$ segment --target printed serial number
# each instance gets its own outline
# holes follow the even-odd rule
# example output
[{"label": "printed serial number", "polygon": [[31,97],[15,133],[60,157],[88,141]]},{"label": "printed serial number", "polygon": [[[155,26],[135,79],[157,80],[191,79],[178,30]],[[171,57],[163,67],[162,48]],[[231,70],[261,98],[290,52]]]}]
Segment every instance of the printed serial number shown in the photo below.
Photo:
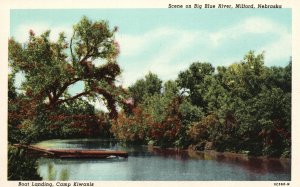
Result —
[{"label": "printed serial number", "polygon": [[289,186],[291,184],[289,183],[281,183],[277,182],[273,184],[275,185],[273,186]]}]

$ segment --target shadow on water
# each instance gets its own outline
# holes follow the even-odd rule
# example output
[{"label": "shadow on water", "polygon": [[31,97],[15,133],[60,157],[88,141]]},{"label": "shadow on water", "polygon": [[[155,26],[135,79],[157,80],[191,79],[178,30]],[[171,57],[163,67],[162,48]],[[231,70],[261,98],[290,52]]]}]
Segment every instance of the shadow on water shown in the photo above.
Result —
[{"label": "shadow on water", "polygon": [[264,174],[272,172],[273,173],[290,173],[291,171],[291,163],[290,159],[281,159],[269,158],[253,157],[249,157],[245,155],[232,153],[220,153],[212,151],[204,152],[200,152],[188,151],[189,156],[192,158],[200,159],[205,160],[214,160],[220,163],[223,163],[236,165],[241,167],[251,172],[260,174]]},{"label": "shadow on water", "polygon": [[151,153],[155,155],[160,156],[167,158],[171,158],[183,161],[187,161],[191,159],[200,160],[212,160],[216,161],[220,163],[235,165],[254,173],[260,174],[275,173],[291,173],[291,163],[290,159],[263,158],[259,157],[250,157],[245,155],[233,153],[221,153],[213,151],[200,152],[196,151],[186,150],[164,149],[149,147],[148,150]]}]

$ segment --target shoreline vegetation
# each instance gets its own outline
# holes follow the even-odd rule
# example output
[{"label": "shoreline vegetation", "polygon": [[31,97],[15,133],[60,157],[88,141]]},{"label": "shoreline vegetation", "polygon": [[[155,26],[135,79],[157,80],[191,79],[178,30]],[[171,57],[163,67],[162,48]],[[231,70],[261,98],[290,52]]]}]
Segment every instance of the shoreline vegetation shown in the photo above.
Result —
[{"label": "shoreline vegetation", "polygon": [[[42,140],[42,142],[44,141],[72,141],[76,141],[84,139],[85,140],[90,140],[101,141],[112,142],[110,141],[121,143],[121,145],[128,146],[141,146],[147,148],[151,153],[154,149],[157,150],[166,151],[170,151],[174,153],[183,152],[191,152],[205,154],[205,153],[210,154],[216,155],[233,156],[249,158],[267,159],[270,160],[274,159],[275,160],[284,160],[289,161],[292,159],[289,157],[271,157],[267,155],[254,156],[244,152],[245,153],[239,152],[234,152],[226,151],[220,152],[213,149],[201,150],[199,150],[195,149],[196,145],[189,145],[191,146],[185,148],[171,147],[163,147],[154,145],[150,143],[151,144],[141,144],[135,143],[135,144],[122,142],[117,139],[114,138],[110,139],[88,138],[71,138],[67,138],[65,139],[60,139]],[[55,143],[46,144],[44,143],[40,144],[41,142],[36,142],[32,144],[30,144],[36,147],[45,148],[43,149],[51,148],[55,148]]]},{"label": "shoreline vegetation", "polygon": [[161,80],[154,74],[150,73],[129,88],[135,102],[135,108],[129,112],[123,110],[112,124],[112,131],[116,138],[122,141],[131,143],[138,142],[149,143],[163,147],[171,147],[186,148],[192,145],[197,150],[213,149],[219,152],[229,151],[230,152],[245,153],[252,156],[290,157],[290,149],[291,141],[290,137],[291,109],[291,61],[285,68],[264,66],[264,54],[255,55],[251,50],[240,63],[235,63],[227,67],[217,67],[217,72],[211,64],[198,62],[191,64],[188,69],[179,73],[177,80],[165,82],[163,86]]},{"label": "shoreline vegetation", "polygon": [[[126,144],[123,146],[142,146],[148,148],[148,150],[158,149],[164,151],[162,150],[177,152],[189,152],[189,151],[197,153],[206,153],[230,155],[234,155],[238,156],[251,158],[268,159],[273,159],[288,160],[292,159],[289,157],[275,157],[261,156],[263,155],[257,156],[253,156],[246,154],[248,153],[232,152],[226,151],[222,152],[218,152],[218,151],[212,149],[206,150],[197,150],[195,149],[195,145],[190,145],[190,146],[186,148],[170,147],[164,147],[158,146],[151,144],[129,144],[122,142],[117,139],[113,138],[112,139],[86,138],[78,138],[80,139],[74,138],[67,138],[63,139],[51,139],[51,141],[76,141],[84,139],[91,140],[99,141],[99,140],[103,141],[112,142],[110,141],[117,142],[122,144]],[[42,142],[37,142],[30,144],[37,147],[46,148],[53,148],[52,146],[56,147],[55,146],[55,142],[53,146],[53,144],[38,144]],[[41,140],[44,141],[50,141],[48,140]]]},{"label": "shoreline vegetation", "polygon": [[[29,144],[47,139],[64,138],[115,138],[122,142],[132,144],[150,144],[164,148],[171,147],[186,149],[192,146],[196,151],[213,150],[220,152],[229,152],[244,153],[250,156],[280,157],[289,158],[291,154],[291,81],[292,59],[287,59],[286,67],[269,67],[264,64],[264,52],[257,54],[253,51],[249,51],[239,62],[235,62],[230,65],[214,67],[211,63],[198,61],[191,63],[189,67],[180,72],[175,80],[162,81],[156,74],[150,72],[143,78],[138,80],[127,88],[117,84],[117,80],[122,71],[116,60],[121,49],[115,38],[118,27],[110,28],[107,21],[91,21],[85,16],[73,28],[73,35],[69,42],[63,32],[56,41],[50,41],[50,30],[38,36],[30,29],[27,43],[20,43],[13,38],[8,40],[9,52],[9,65],[11,69],[8,79],[8,144],[21,143]],[[74,95],[68,92],[68,88],[79,82],[84,83],[83,91]],[[92,103],[100,99],[105,102],[108,112],[97,109]],[[10,154],[17,151],[9,149],[9,168],[16,168],[15,163],[11,162],[18,154]],[[25,76],[20,88],[15,86],[17,73],[21,73]],[[102,65],[95,65],[95,60],[101,61]],[[29,165],[34,168],[34,164],[30,162]],[[9,169],[9,174],[14,171]]]},{"label": "shoreline vegetation", "polygon": [[236,158],[241,158],[248,159],[250,158],[266,160],[274,160],[291,161],[291,158],[281,157],[277,157],[259,156],[253,156],[249,155],[246,153],[228,152],[228,151],[223,152],[219,152],[215,150],[205,150],[201,151],[195,150],[191,148],[190,147],[186,149],[174,148],[162,148],[158,146],[150,146],[150,148],[148,144],[148,148],[150,149],[154,148],[155,149],[159,149],[163,151],[166,150],[166,151],[179,152],[186,152],[193,153],[188,155],[192,157],[194,157],[191,155],[195,155],[194,159],[195,158],[198,158],[203,159],[203,155],[202,157],[199,157],[199,154],[207,154],[211,156],[215,159],[218,157],[220,157],[224,156],[225,159],[226,157],[235,159]]}]

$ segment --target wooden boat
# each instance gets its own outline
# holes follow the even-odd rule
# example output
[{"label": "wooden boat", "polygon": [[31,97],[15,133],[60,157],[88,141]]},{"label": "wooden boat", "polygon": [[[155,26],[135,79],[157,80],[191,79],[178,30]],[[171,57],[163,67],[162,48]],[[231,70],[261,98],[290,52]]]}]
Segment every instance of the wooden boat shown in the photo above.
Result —
[{"label": "wooden boat", "polygon": [[61,158],[107,158],[111,156],[122,157],[128,158],[128,153],[123,151],[105,150],[67,150],[51,149],[47,149],[47,151],[49,151],[53,153],[57,156]]},{"label": "wooden boat", "polygon": [[27,150],[27,154],[31,156],[38,156],[56,158],[103,158],[118,157],[122,157],[126,158],[128,157],[128,153],[124,151],[110,150],[86,150],[66,149],[46,149],[35,146],[22,144],[14,144],[14,146],[23,148]]}]

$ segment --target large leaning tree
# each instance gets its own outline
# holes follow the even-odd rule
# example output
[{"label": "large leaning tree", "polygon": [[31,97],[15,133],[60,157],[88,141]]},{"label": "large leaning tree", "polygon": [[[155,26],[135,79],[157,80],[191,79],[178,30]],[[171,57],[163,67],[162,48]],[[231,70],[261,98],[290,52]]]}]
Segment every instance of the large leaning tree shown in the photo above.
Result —
[{"label": "large leaning tree", "polygon": [[[9,64],[12,70],[12,75],[20,71],[26,76],[21,87],[22,92],[27,98],[27,102],[33,105],[27,107],[33,108],[39,104],[44,105],[47,110],[55,110],[55,108],[64,103],[73,101],[80,98],[95,99],[99,98],[104,100],[109,111],[109,116],[114,119],[117,115],[116,107],[117,103],[124,104],[126,95],[122,87],[116,85],[116,80],[122,71],[116,61],[119,51],[119,46],[114,37],[117,27],[110,29],[107,21],[90,21],[87,17],[83,17],[78,24],[74,25],[72,35],[68,42],[64,33],[60,33],[58,40],[54,42],[50,40],[50,31],[46,31],[38,37],[31,29],[29,32],[29,38],[27,42],[23,43],[19,43],[13,38],[9,39]],[[70,87],[79,82],[84,83],[84,88],[82,92],[71,95],[68,91]]]}]

